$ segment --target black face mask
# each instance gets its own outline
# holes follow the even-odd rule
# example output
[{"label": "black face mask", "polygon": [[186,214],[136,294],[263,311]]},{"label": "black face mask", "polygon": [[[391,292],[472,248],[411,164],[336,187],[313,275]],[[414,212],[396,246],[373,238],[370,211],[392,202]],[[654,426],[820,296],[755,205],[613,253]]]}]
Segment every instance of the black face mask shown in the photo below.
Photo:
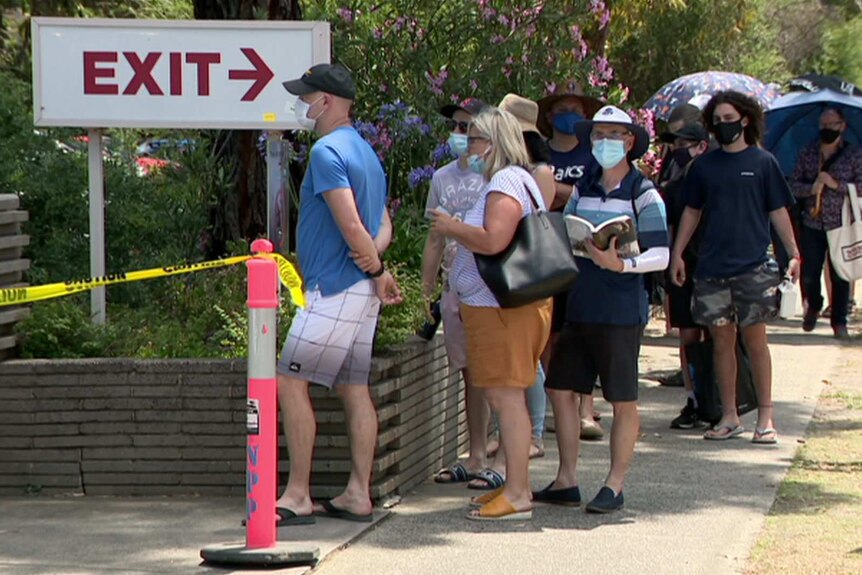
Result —
[{"label": "black face mask", "polygon": [[729,145],[735,142],[739,138],[743,131],[742,121],[741,119],[734,122],[720,123],[714,125],[714,131],[716,139],[720,145]]},{"label": "black face mask", "polygon": [[689,148],[680,148],[672,151],[672,157],[676,164],[683,168],[693,159],[689,151]]},{"label": "black face mask", "polygon": [[831,144],[835,142],[842,133],[838,130],[822,128],[819,132],[820,141],[825,144]]}]

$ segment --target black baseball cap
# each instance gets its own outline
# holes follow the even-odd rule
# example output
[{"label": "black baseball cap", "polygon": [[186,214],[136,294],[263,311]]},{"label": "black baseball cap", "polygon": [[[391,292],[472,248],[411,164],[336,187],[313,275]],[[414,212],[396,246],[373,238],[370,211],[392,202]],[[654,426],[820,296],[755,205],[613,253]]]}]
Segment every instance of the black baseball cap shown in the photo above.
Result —
[{"label": "black baseball cap", "polygon": [[698,122],[687,124],[675,132],[668,131],[661,134],[660,139],[666,143],[672,143],[677,139],[682,139],[696,142],[709,141],[709,135],[705,128]]},{"label": "black baseball cap", "polygon": [[479,114],[483,108],[487,107],[486,103],[476,98],[468,97],[458,104],[451,104],[444,106],[440,109],[440,113],[447,118],[452,118],[456,111],[461,110],[473,116],[475,116]]},{"label": "black baseball cap", "polygon": [[283,82],[284,88],[293,95],[300,96],[317,91],[321,91],[351,100],[355,99],[356,91],[355,84],[350,73],[345,67],[338,64],[331,64],[325,63],[316,65],[307,70],[300,78]]}]

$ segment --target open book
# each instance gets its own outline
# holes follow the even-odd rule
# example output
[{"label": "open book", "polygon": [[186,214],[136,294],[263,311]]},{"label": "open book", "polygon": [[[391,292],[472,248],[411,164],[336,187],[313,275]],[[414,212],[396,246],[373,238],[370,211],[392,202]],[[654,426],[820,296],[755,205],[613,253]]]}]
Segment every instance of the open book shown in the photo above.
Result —
[{"label": "open book", "polygon": [[589,258],[585,243],[590,237],[600,250],[606,250],[610,244],[612,238],[617,236],[617,249],[619,256],[623,258],[637,256],[640,252],[638,242],[636,226],[631,217],[627,215],[621,215],[610,219],[596,225],[581,217],[574,215],[565,215],[564,219],[572,249],[575,256]]}]

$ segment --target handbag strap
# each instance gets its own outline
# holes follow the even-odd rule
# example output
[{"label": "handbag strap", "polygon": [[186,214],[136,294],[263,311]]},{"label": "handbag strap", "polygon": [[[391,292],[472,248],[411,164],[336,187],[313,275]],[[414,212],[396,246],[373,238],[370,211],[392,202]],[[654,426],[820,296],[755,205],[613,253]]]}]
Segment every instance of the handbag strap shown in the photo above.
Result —
[{"label": "handbag strap", "polygon": [[[546,209],[544,210],[540,207],[533,193],[528,184],[524,180],[523,185],[531,201],[536,212],[547,211]],[[524,171],[528,174],[531,179],[534,179],[532,175],[525,168]],[[544,200],[542,200],[542,204],[544,204]]]},{"label": "handbag strap", "polygon": [[857,189],[854,183],[847,183],[848,191],[848,198],[851,210],[855,223],[859,224],[862,220],[862,209],[860,209],[859,199],[857,193]]}]

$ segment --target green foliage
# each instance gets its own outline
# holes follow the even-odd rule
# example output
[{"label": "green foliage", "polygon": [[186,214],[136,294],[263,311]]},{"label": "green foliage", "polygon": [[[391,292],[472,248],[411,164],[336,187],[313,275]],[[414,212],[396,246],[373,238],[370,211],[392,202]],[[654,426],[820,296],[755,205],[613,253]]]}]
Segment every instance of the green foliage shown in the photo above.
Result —
[{"label": "green foliage", "polygon": [[824,33],[823,42],[823,52],[819,66],[821,72],[838,76],[858,86],[862,86],[862,37],[862,14],[844,22],[830,25]]},{"label": "green foliage", "polygon": [[92,324],[87,309],[87,295],[77,295],[60,299],[41,302],[33,306],[31,316],[18,326],[19,331],[24,334],[21,350],[22,358],[72,358],[95,357],[102,355],[108,346],[111,338],[110,330]]},{"label": "green foliage", "polygon": [[389,266],[399,284],[404,301],[400,306],[385,306],[379,320],[375,343],[375,349],[384,349],[402,343],[419,330],[425,320],[424,305],[422,296],[421,275],[417,268],[409,268],[405,266]]},{"label": "green foliage", "polygon": [[631,88],[633,100],[643,102],[664,84],[682,75],[707,70],[720,70],[747,73],[767,82],[783,81],[788,74],[783,58],[774,45],[777,22],[768,20],[766,10],[770,0],[656,0],[649,2],[637,0],[623,0],[613,3],[614,9],[608,48],[611,60],[616,67],[619,78]]},{"label": "green foliage", "polygon": [[546,94],[547,84],[576,76],[585,84],[589,73],[594,71],[592,62],[581,49],[580,40],[597,30],[600,16],[589,11],[589,2],[518,0],[459,0],[442,2],[438,0],[392,0],[387,2],[328,0],[303,2],[304,18],[331,21],[334,57],[353,71],[358,81],[357,113],[360,118],[375,114],[380,103],[398,100],[409,103],[427,118],[443,104],[469,96],[478,96],[493,104],[508,92],[516,92],[527,97],[538,98]]}]

